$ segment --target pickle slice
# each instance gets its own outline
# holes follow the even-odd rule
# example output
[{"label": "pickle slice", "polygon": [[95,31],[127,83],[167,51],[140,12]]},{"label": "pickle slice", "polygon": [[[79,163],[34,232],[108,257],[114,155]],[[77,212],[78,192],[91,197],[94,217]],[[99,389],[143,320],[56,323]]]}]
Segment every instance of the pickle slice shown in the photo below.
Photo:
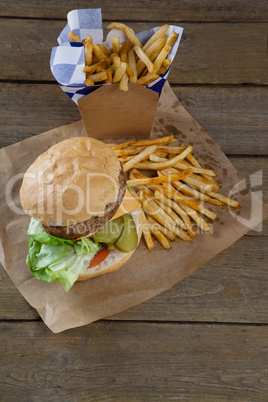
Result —
[{"label": "pickle slice", "polygon": [[114,244],[119,238],[123,230],[124,224],[124,220],[122,216],[120,217],[115,219],[107,223],[102,229],[98,231],[92,236],[91,236],[94,241],[100,243]]},{"label": "pickle slice", "polygon": [[135,249],[137,247],[138,241],[138,237],[135,223],[133,218],[131,214],[127,213],[127,214],[123,215],[124,223],[124,227],[120,237],[114,245],[119,251],[127,253]]}]

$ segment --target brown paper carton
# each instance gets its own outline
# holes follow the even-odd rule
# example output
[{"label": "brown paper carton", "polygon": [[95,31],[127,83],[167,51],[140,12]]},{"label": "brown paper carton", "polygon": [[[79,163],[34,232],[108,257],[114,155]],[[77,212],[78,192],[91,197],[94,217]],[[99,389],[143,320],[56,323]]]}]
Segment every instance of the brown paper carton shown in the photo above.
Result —
[{"label": "brown paper carton", "polygon": [[78,105],[84,126],[88,136],[100,139],[105,139],[112,138],[116,139],[135,138],[143,138],[150,137],[158,102],[159,94],[154,91],[129,82],[129,90],[125,92],[119,89],[119,84],[108,85],[104,85],[98,89],[78,100]]}]

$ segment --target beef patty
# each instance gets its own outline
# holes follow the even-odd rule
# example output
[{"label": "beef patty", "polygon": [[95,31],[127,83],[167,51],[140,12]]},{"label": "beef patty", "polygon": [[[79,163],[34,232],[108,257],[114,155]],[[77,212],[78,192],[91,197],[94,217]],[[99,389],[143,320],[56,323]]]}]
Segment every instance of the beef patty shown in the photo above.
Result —
[{"label": "beef patty", "polygon": [[50,226],[42,225],[45,231],[53,236],[62,238],[71,239],[73,240],[82,237],[88,236],[95,233],[96,231],[101,229],[114,215],[122,202],[126,189],[126,182],[122,166],[118,177],[120,186],[118,196],[116,201],[112,203],[106,204],[105,212],[103,216],[93,216],[88,220],[73,225],[67,226]]}]

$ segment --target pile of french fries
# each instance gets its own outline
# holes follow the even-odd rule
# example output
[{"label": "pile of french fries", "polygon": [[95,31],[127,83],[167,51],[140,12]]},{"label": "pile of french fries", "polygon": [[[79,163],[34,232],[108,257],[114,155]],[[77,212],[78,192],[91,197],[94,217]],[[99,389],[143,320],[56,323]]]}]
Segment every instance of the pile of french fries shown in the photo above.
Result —
[{"label": "pile of french fries", "polygon": [[[178,146],[169,145],[176,141],[173,135],[155,139],[125,142],[120,144],[109,144],[117,155],[129,177],[127,183],[130,187],[132,195],[141,203],[142,207],[143,235],[149,251],[153,249],[154,245],[152,234],[166,250],[171,247],[169,240],[173,241],[177,237],[185,241],[191,241],[196,234],[193,222],[203,231],[210,232],[211,228],[204,218],[209,218],[212,222],[216,219],[217,215],[202,204],[208,203],[220,206],[227,205],[235,208],[239,207],[239,203],[217,192],[219,187],[215,179],[216,173],[212,170],[202,168],[198,162],[192,154],[193,147],[184,145]],[[141,171],[153,171],[158,175],[153,177],[145,176]]]},{"label": "pile of french fries", "polygon": [[156,79],[161,75],[164,74],[171,64],[171,59],[166,58],[178,36],[174,30],[168,37],[165,35],[170,26],[166,24],[160,27],[144,46],[129,27],[122,23],[113,22],[108,25],[107,29],[119,29],[125,31],[128,41],[121,45],[118,36],[114,35],[112,41],[112,52],[101,44],[93,45],[92,38],[89,34],[86,39],[82,40],[70,30],[69,35],[72,42],[81,42],[84,44],[85,60],[85,65],[84,72],[87,78],[84,82],[88,86],[104,83],[119,83],[119,90],[128,91],[128,81],[140,85],[145,86]]}]

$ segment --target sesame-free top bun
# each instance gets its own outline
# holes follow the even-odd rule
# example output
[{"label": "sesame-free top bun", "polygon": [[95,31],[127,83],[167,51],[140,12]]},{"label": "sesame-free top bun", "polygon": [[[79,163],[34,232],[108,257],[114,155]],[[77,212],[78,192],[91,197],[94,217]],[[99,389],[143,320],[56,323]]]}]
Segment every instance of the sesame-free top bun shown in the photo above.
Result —
[{"label": "sesame-free top bun", "polygon": [[[72,238],[84,236],[92,232],[92,225],[88,224],[80,233],[76,226],[102,218],[101,224],[94,226],[93,232],[103,226],[115,213],[122,201],[125,191],[126,185],[122,167],[114,151],[107,145],[95,139],[87,137],[74,137],[58,143],[39,156],[26,172],[22,184],[20,192],[21,203],[24,210],[33,217],[38,219],[43,225],[45,230],[54,236]],[[61,226],[70,229],[71,236],[66,236],[66,230],[62,231]]]},{"label": "sesame-free top bun", "polygon": [[[118,269],[128,261],[134,252],[135,248],[133,251],[126,253],[116,250],[111,251],[102,263],[86,270],[84,274],[80,275],[76,281],[82,281],[101,275],[112,272]],[[138,236],[138,244],[140,240],[142,233],[142,222],[141,217],[140,208],[132,211],[131,214],[135,222]]]}]

